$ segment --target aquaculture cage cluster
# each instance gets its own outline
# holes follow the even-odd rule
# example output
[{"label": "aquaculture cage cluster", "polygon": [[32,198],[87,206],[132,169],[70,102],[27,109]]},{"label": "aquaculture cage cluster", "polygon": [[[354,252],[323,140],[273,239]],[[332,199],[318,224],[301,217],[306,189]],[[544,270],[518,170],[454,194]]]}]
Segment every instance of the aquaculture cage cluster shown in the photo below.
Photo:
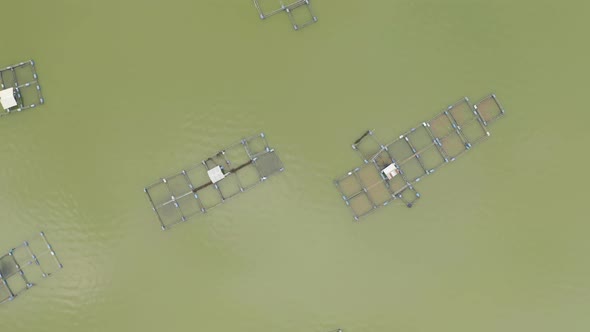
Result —
[{"label": "aquaculture cage cluster", "polygon": [[34,286],[38,281],[51,275],[56,271],[63,267],[43,232],[31,240],[23,242],[22,244],[10,250],[0,258],[0,303],[4,303],[12,300],[17,296]]},{"label": "aquaculture cage cluster", "polygon": [[276,0],[254,0],[254,4],[258,12],[261,19],[265,19],[276,14],[283,12],[287,14],[294,30],[299,30],[316,22],[317,22],[317,18],[314,13],[309,0],[297,0],[288,4],[284,4],[282,1]]},{"label": "aquaculture cage cluster", "polygon": [[424,176],[431,174],[444,165],[453,161],[458,157],[489,136],[488,126],[504,114],[503,108],[495,95],[491,94],[472,106],[467,97],[453,104],[430,120],[422,123],[388,144],[382,144],[376,137],[373,131],[366,131],[351,147],[358,152],[365,163],[348,172],[335,182],[345,202],[351,209],[356,220],[397,199],[410,208],[421,195],[412,186]]},{"label": "aquaculture cage cluster", "polygon": [[269,176],[284,170],[283,164],[273,148],[269,147],[265,134],[261,134],[247,138],[220,151],[200,163],[169,177],[163,178],[144,189],[157,216],[163,230],[186,220],[195,215],[204,213],[231,198],[265,181]]},{"label": "aquaculture cage cluster", "polygon": [[0,116],[8,114],[12,112],[19,112],[31,108],[44,103],[44,100],[39,83],[34,61],[31,60],[23,62],[0,69],[0,99],[1,107],[4,112],[0,112]]}]

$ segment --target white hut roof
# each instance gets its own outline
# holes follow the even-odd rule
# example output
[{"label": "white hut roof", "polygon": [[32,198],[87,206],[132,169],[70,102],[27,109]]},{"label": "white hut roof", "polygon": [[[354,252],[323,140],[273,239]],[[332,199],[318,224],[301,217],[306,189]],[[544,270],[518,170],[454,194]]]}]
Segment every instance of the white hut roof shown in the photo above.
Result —
[{"label": "white hut roof", "polygon": [[5,111],[15,106],[17,106],[17,102],[14,96],[14,88],[7,88],[9,89],[0,90],[0,103]]},{"label": "white hut roof", "polygon": [[394,177],[398,174],[398,171],[396,165],[393,163],[389,165],[382,171],[388,178],[388,179],[392,179]]},{"label": "white hut roof", "polygon": [[225,175],[222,171],[220,166],[216,166],[216,167],[207,171],[209,177],[213,184],[221,180],[225,177]]}]

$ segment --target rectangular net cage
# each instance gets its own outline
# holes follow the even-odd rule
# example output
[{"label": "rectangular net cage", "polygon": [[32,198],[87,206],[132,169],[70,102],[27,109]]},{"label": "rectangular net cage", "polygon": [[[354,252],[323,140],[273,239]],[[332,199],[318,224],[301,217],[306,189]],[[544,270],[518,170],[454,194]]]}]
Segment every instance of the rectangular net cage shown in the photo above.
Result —
[{"label": "rectangular net cage", "polygon": [[265,135],[261,133],[244,139],[222,150],[207,158],[200,163],[185,169],[174,175],[164,178],[149,186],[144,189],[163,230],[187,220],[194,215],[203,214],[233,197],[263,182],[272,175],[284,171],[284,166],[273,148],[268,145]]},{"label": "rectangular net cage", "polygon": [[483,122],[484,125],[487,126],[496,120],[504,115],[504,110],[500,103],[495,94],[491,94],[480,101],[474,105],[474,107]]},{"label": "rectangular net cage", "polygon": [[35,64],[33,59],[0,69],[0,105],[3,111],[0,115],[1,116],[14,112],[18,112],[35,107],[44,103],[44,100],[38,80]]},{"label": "rectangular net cage", "polygon": [[264,19],[282,12],[286,13],[294,30],[299,30],[314,23],[318,20],[313,11],[310,0],[297,0],[288,2],[284,2],[280,0],[254,0],[254,4],[258,12],[260,18]]},{"label": "rectangular net cage", "polygon": [[29,240],[14,248],[10,249],[7,253],[0,257],[0,303],[5,303],[13,300],[13,299],[34,286],[41,280],[50,276],[55,272],[63,267],[51,245],[49,243],[43,231],[39,235]]},{"label": "rectangular net cage", "polygon": [[377,139],[373,131],[367,131],[352,144],[352,148],[357,151],[365,164],[356,168],[335,181],[337,187],[356,220],[395,199],[399,199],[410,208],[421,195],[412,186],[425,176],[431,174],[444,165],[452,161],[489,136],[488,125],[503,115],[504,111],[495,95],[491,94],[473,106],[466,97],[449,106],[431,119],[401,135],[391,143],[383,144]]}]

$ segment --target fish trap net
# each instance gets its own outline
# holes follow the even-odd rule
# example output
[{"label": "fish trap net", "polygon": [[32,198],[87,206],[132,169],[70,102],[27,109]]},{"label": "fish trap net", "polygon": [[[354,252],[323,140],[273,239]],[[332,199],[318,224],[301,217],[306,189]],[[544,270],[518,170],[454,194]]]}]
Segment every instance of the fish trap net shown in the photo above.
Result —
[{"label": "fish trap net", "polygon": [[3,107],[5,112],[0,112],[0,116],[14,112],[18,112],[35,107],[44,103],[45,101],[41,91],[41,87],[39,83],[35,63],[32,59],[0,69],[0,91],[4,92],[3,97],[9,90],[16,103],[7,108]]},{"label": "fish trap net", "polygon": [[414,189],[413,184],[419,181],[425,176],[433,173],[439,168],[452,161],[489,136],[488,125],[503,115],[504,111],[495,95],[491,94],[475,105],[471,105],[468,98],[464,98],[451,105],[428,121],[424,122],[385,145],[381,144],[372,131],[367,131],[353,143],[352,148],[358,152],[365,165],[356,168],[337,180],[336,184],[346,204],[351,208],[356,219],[368,214],[378,207],[386,205],[393,200],[398,199],[411,208],[421,195]]},{"label": "fish trap net", "polygon": [[12,300],[34,286],[41,280],[50,276],[55,272],[63,267],[56,254],[53,248],[49,243],[44,233],[43,232],[29,240],[24,242],[20,245],[11,249],[7,253],[0,257],[0,303],[4,303]]},{"label": "fish trap net", "polygon": [[246,138],[222,150],[207,158],[198,164],[183,170],[174,175],[164,178],[144,189],[163,230],[187,220],[195,215],[202,214],[223,203],[227,200],[259,184],[275,173],[284,171],[284,166],[274,149],[270,148],[264,134]]}]

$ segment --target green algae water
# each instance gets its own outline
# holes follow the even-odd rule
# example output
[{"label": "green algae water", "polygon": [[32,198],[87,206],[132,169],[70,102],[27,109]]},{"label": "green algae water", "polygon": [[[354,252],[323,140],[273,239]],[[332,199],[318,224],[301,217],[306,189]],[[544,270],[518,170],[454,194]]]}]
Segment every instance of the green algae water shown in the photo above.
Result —
[{"label": "green algae water", "polygon": [[[347,332],[388,331],[427,332],[558,331],[580,332],[589,330],[590,274],[586,221],[588,121],[587,98],[589,9],[587,1],[364,1],[313,0],[318,23],[295,33],[284,13],[261,21],[251,1],[117,1],[29,0],[1,2],[4,37],[0,67],[34,58],[47,104],[35,109],[1,118],[0,219],[0,250],[4,252],[43,229],[65,267],[0,309],[1,331],[194,331],[325,332],[341,327]],[[385,138],[399,135],[465,95],[475,101],[494,91],[506,109],[506,116],[489,127],[493,136],[416,186],[423,196],[412,210],[399,205],[385,207],[356,224],[331,181],[362,162],[350,146],[368,128]],[[263,131],[282,159],[287,170],[210,212],[168,231],[162,232],[142,188],[199,161],[238,139]]]}]

